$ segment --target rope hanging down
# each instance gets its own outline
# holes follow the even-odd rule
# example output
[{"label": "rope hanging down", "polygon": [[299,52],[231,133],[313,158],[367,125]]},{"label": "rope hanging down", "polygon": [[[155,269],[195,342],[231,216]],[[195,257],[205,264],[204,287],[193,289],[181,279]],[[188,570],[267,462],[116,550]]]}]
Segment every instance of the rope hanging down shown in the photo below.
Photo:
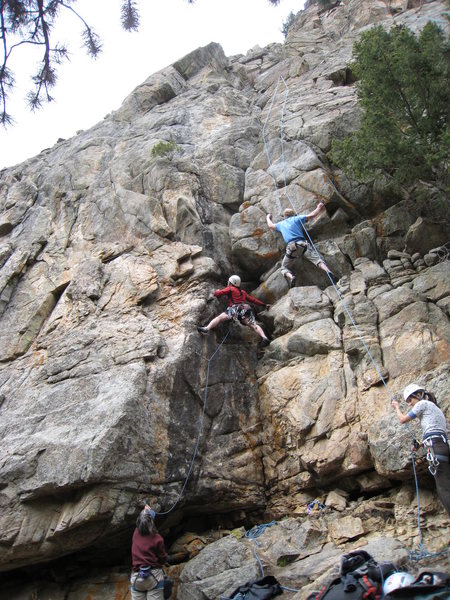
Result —
[{"label": "rope hanging down", "polygon": [[[286,90],[280,118],[281,157],[284,179],[284,193],[291,207],[296,215],[298,214],[296,209],[288,193],[287,189],[286,166],[284,156],[283,122],[286,103],[289,92],[288,87],[283,77],[280,76],[275,89],[263,127],[262,134],[264,146],[268,162],[269,170],[273,179],[279,205],[280,213],[282,213],[280,194],[278,188],[277,182],[272,172],[272,163],[268,147],[265,136],[265,129],[271,113],[280,82],[284,84]],[[395,398],[390,389],[354,320],[330,273],[326,273],[341,303],[369,358],[389,396],[392,402]],[[420,519],[420,500],[414,453],[411,451],[411,458],[414,476],[417,499],[417,521],[418,525],[419,551],[410,551],[410,558],[414,560],[420,560],[427,557],[440,555],[446,552],[432,553],[424,549],[422,541],[422,535]],[[325,262],[310,236],[308,231],[302,222],[301,224],[304,232],[309,242],[319,257],[321,261]],[[407,422],[405,426],[413,442],[416,438]]]},{"label": "rope hanging down", "polygon": [[[328,272],[326,273],[338,296],[343,306],[345,311],[351,322],[369,358],[387,391],[392,401],[394,397],[389,388],[377,365],[354,320],[331,275]],[[284,193],[291,207],[297,216],[298,213],[287,191],[286,167],[284,155],[283,124],[281,121],[280,128],[282,156],[281,155],[284,180]],[[286,87],[287,86],[281,75],[278,82],[273,96],[263,129],[263,141],[269,165],[269,170],[271,170],[272,165],[269,151],[265,137],[264,131],[272,109],[274,100],[278,92],[278,86],[281,79]],[[325,261],[318,250],[303,223],[301,223],[303,230],[311,245],[317,253],[321,261],[325,263]],[[283,103],[281,119],[283,120],[288,91]],[[272,173],[272,175],[278,198],[280,197],[276,180]],[[282,212],[280,199],[280,212]]]},{"label": "rope hanging down", "polygon": [[177,505],[180,501],[182,497],[193,469],[194,464],[198,450],[203,428],[205,412],[206,408],[210,369],[211,363],[214,358],[226,340],[230,333],[230,327],[226,334],[214,352],[208,360],[207,365],[202,412],[201,414],[199,430],[193,454],[185,480],[177,498],[172,506],[169,510],[155,513],[156,515],[160,516],[169,514]]},{"label": "rope hanging down", "polygon": [[[265,136],[265,130],[270,116],[275,99],[278,93],[278,88],[281,81],[284,85],[285,89],[285,95],[282,107],[280,122],[280,126],[281,154],[283,167],[285,163],[284,158],[284,141],[283,137],[284,113],[287,100],[289,93],[289,89],[283,77],[280,75],[269,107],[269,110],[262,129],[262,136],[270,173],[274,183],[276,193],[280,212],[282,213],[281,200],[277,182],[272,172],[272,164]],[[285,190],[287,186],[285,168],[283,168],[284,181]]]}]

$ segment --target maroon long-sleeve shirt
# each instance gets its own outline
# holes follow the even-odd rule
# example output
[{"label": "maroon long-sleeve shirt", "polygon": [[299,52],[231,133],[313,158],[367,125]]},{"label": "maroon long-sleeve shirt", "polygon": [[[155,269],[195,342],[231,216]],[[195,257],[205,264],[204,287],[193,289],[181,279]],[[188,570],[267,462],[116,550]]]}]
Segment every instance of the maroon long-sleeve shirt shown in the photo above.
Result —
[{"label": "maroon long-sleeve shirt", "polygon": [[162,536],[157,533],[146,535],[142,535],[135,529],[132,540],[132,565],[133,571],[138,571],[141,566],[148,566],[160,568],[167,562],[168,556]]},{"label": "maroon long-sleeve shirt", "polygon": [[214,294],[217,298],[218,297],[226,295],[228,299],[228,305],[231,306],[234,304],[241,304],[251,302],[257,305],[266,306],[263,302],[252,296],[243,290],[237,287],[230,285],[225,288],[215,291]]}]

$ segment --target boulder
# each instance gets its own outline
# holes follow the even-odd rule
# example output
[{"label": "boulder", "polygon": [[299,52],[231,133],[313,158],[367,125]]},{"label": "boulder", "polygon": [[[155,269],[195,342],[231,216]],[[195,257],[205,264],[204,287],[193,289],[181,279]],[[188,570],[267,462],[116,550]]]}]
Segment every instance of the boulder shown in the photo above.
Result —
[{"label": "boulder", "polygon": [[409,228],[406,234],[405,243],[405,249],[411,254],[417,252],[425,256],[429,250],[440,245],[447,243],[448,239],[448,228],[445,227],[445,224],[437,224],[429,219],[418,217],[414,223]]}]

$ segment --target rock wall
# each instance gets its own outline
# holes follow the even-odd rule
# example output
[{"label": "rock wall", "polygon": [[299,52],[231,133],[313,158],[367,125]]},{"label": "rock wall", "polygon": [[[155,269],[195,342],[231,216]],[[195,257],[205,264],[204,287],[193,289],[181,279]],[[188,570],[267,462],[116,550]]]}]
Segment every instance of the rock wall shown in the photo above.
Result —
[{"label": "rock wall", "polygon": [[[62,560],[126,565],[133,522],[144,499],[168,515],[160,524],[173,539],[184,529],[231,527],[289,515],[292,520],[271,530],[265,562],[273,567],[288,554],[292,565],[281,573],[287,585],[307,585],[328,569],[344,549],[384,536],[382,555],[388,557],[417,543],[408,435],[395,421],[389,400],[409,382],[418,381],[435,393],[448,416],[449,311],[448,200],[441,191],[421,182],[411,190],[395,189],[385,180],[362,186],[331,169],[326,157],[332,138],[350,132],[358,123],[355,89],[348,69],[353,41],[362,28],[381,21],[388,27],[399,21],[419,30],[430,18],[443,22],[446,3],[434,1],[416,5],[368,0],[347,0],[324,12],[314,4],[298,14],[284,42],[228,58],[217,43],[201,48],[150,77],[127,97],[121,108],[90,129],[0,174],[0,568],[5,583],[2,598],[29,598],[31,587],[13,585],[15,569]],[[264,224],[267,211],[278,221],[283,208],[292,205],[300,213],[314,208],[321,199],[328,209],[309,228],[319,250],[340,280],[336,288],[312,265],[298,262],[297,287],[289,291],[279,269],[283,244]],[[212,598],[230,588],[239,561],[245,574],[258,571],[246,542],[227,537],[208,546],[181,574],[178,598]],[[254,332],[232,324],[203,339],[195,330],[224,307],[210,296],[234,271],[242,277],[246,289],[273,306],[259,317],[273,340],[264,352],[258,348]],[[422,463],[418,474],[425,496],[423,539],[433,551],[443,547],[449,523]],[[106,598],[127,588],[124,572],[84,581],[68,591],[48,584],[62,598]],[[328,513],[313,521],[305,515],[305,504],[318,497],[329,503]],[[202,426],[194,467],[183,495],[179,500]],[[223,544],[229,549],[229,565],[206,558],[223,552]],[[311,556],[321,551],[329,558],[318,572]],[[221,587],[211,583],[218,570],[224,573]],[[185,561],[199,550],[182,554]]]}]

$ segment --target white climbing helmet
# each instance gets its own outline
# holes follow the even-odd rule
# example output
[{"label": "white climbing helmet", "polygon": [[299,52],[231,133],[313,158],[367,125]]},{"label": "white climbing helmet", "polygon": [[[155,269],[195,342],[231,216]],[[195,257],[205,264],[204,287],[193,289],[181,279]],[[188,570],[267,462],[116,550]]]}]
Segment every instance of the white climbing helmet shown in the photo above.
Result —
[{"label": "white climbing helmet", "polygon": [[395,572],[386,579],[383,586],[383,593],[387,594],[397,589],[405,587],[413,583],[415,579],[412,575],[406,572]]},{"label": "white climbing helmet", "polygon": [[418,391],[424,391],[423,387],[416,384],[410,384],[405,388],[403,392],[403,396],[405,401],[413,394]]},{"label": "white climbing helmet", "polygon": [[241,285],[241,278],[237,275],[233,275],[229,277],[228,283],[237,287],[240,287]]}]

